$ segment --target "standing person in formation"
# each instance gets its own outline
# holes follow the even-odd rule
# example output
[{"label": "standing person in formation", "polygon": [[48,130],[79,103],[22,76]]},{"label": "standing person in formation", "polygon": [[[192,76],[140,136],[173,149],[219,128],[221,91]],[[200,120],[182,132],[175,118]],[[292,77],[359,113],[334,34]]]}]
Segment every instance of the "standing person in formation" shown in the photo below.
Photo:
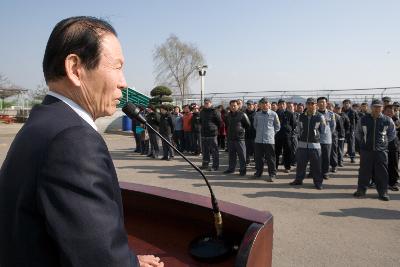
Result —
[{"label": "standing person in formation", "polygon": [[289,173],[291,167],[293,155],[294,153],[292,143],[293,136],[295,132],[296,126],[296,120],[293,112],[288,111],[286,108],[286,104],[285,100],[281,99],[278,102],[278,109],[276,112],[279,118],[280,124],[280,128],[279,132],[275,136],[275,142],[276,164],[276,169],[278,169],[279,163],[280,155],[283,154],[283,163],[286,173]]},{"label": "standing person in formation", "polygon": [[323,116],[317,112],[317,101],[313,98],[308,98],[306,104],[307,112],[302,113],[299,118],[299,142],[296,154],[297,166],[296,173],[296,177],[294,181],[289,184],[292,185],[302,185],[305,177],[307,164],[309,160],[312,174],[314,185],[316,189],[321,190],[323,181],[321,170],[321,156],[320,133],[325,131],[326,124]]},{"label": "standing person in formation", "polygon": [[183,123],[184,143],[184,151],[186,151],[188,153],[193,152],[193,145],[192,128],[192,124],[191,122],[193,114],[192,113],[188,104],[183,107]]},{"label": "standing person in formation", "polygon": [[245,135],[246,155],[246,164],[250,164],[251,158],[255,159],[254,158],[254,141],[256,133],[253,124],[255,114],[254,103],[252,100],[248,100],[246,104],[247,104],[247,107],[245,111],[246,114],[249,119],[250,123],[250,127],[246,131]]},{"label": "standing person in formation", "polygon": [[343,123],[344,131],[345,137],[344,135],[344,140],[339,139],[338,142],[338,148],[339,146],[338,153],[338,166],[340,167],[344,167],[343,162],[345,153],[344,152],[344,148],[346,140],[346,137],[350,135],[351,126],[350,124],[350,120],[346,113],[344,112],[343,111],[342,107],[338,106],[337,111],[340,116]]},{"label": "standing person in formation", "polygon": [[183,150],[183,142],[184,144],[183,138],[184,140],[183,133],[183,120],[182,118],[183,116],[180,111],[181,111],[179,106],[175,106],[173,111],[171,114],[172,119],[174,127],[173,140],[174,144],[179,151],[182,152]]},{"label": "standing person in formation", "polygon": [[331,172],[336,174],[337,170],[337,166],[338,168],[339,164],[342,165],[343,157],[343,147],[345,136],[344,120],[342,116],[340,114],[341,109],[339,105],[335,105],[334,109],[333,110],[335,114],[335,122],[336,126],[333,132],[332,133],[332,144],[330,162],[331,168]]},{"label": "standing person in formation", "polygon": [[268,102],[266,98],[262,98],[259,102],[260,107],[260,111],[258,111],[254,117],[254,127],[256,132],[255,143],[255,151],[256,171],[254,174],[255,177],[259,177],[263,174],[264,166],[264,161],[268,162],[267,163],[269,176],[266,180],[268,182],[273,182],[273,180],[276,176],[276,169],[275,142],[275,134],[279,131],[280,127],[280,123],[278,115],[274,111],[270,110]]},{"label": "standing person in formation", "polygon": [[353,110],[351,106],[351,100],[347,99],[346,99],[341,103],[343,103],[342,112],[346,114],[346,115],[349,119],[350,123],[349,132],[348,130],[346,138],[347,146],[347,152],[351,160],[351,163],[355,163],[355,131],[359,118],[356,111]]},{"label": "standing person in formation", "polygon": [[201,132],[202,140],[202,152],[203,150],[202,164],[201,168],[204,169],[211,170],[209,166],[210,160],[210,154],[212,157],[212,170],[216,171],[219,169],[219,151],[217,141],[217,136],[222,122],[220,113],[215,109],[212,105],[211,99],[205,97],[203,108],[200,113]]},{"label": "standing person in formation", "polygon": [[199,156],[201,154],[202,150],[202,146],[201,141],[202,141],[201,136],[202,125],[201,124],[199,106],[196,104],[192,106],[193,117],[192,115],[192,126],[193,146],[193,152],[195,156]]},{"label": "standing person in formation", "polygon": [[[121,90],[128,87],[123,73],[124,57],[116,32],[110,24],[103,20],[92,17],[81,16],[64,19],[55,26],[48,40],[43,60],[43,72],[49,91],[42,103],[33,108],[28,119],[16,136],[0,169],[0,266],[5,267],[23,266],[38,267],[62,266],[115,267],[164,266],[158,257],[150,256],[137,256],[130,248],[124,222],[124,214],[120,189],[115,168],[106,144],[95,124],[96,119],[114,114],[122,96]],[[131,214],[134,218],[139,214]],[[146,213],[154,212],[147,209]]]},{"label": "standing person in formation", "polygon": [[[161,111],[159,130],[160,134],[170,142],[171,142],[172,134],[174,131],[174,129],[171,115],[169,113],[167,110],[167,107],[162,105],[160,108],[160,113]],[[171,147],[163,140],[162,139],[163,154],[163,158],[162,156],[161,160],[170,160],[174,157],[174,153]]]},{"label": "standing person in formation", "polygon": [[287,107],[288,111],[289,111],[293,113],[296,126],[293,130],[292,139],[291,138],[292,151],[291,166],[293,166],[293,168],[296,164],[296,159],[295,154],[297,150],[298,140],[298,126],[297,128],[299,116],[300,115],[297,111],[297,108],[298,104],[296,103],[288,102]]},{"label": "standing person in formation", "polygon": [[235,170],[237,161],[237,157],[239,158],[240,170],[240,176],[246,176],[246,159],[245,161],[246,149],[244,140],[245,138],[245,132],[250,126],[250,122],[246,114],[239,110],[238,101],[236,100],[230,100],[230,111],[227,117],[227,121],[226,121],[228,129],[227,131],[228,135],[228,144],[229,160],[229,164],[228,169],[223,172],[226,173],[233,173]]},{"label": "standing person in formation", "polygon": [[[159,139],[157,135],[154,131],[149,128],[147,130],[149,135],[150,147],[150,152],[147,156],[147,157],[151,157],[155,159],[158,159],[159,153]],[[149,106],[148,109],[148,113],[146,117],[146,119],[151,126],[157,131],[159,131],[160,115],[153,106]]]},{"label": "standing person in formation", "polygon": [[226,111],[222,105],[218,106],[218,111],[220,112],[221,122],[221,123],[218,130],[218,147],[223,150],[225,150],[226,146],[226,127],[225,123],[226,117]]},{"label": "standing person in formation", "polygon": [[364,116],[368,113],[368,104],[366,102],[362,102],[364,103],[361,103],[360,110],[358,113],[359,118],[363,117]]},{"label": "standing person in formation", "polygon": [[321,151],[321,170],[323,179],[329,179],[328,172],[329,174],[330,161],[332,145],[332,135],[335,131],[336,123],[335,114],[331,111],[327,109],[327,97],[319,97],[317,100],[318,108],[318,112],[324,117],[327,127],[325,127],[325,131],[321,133],[320,137]]},{"label": "standing person in formation", "polygon": [[399,191],[399,189],[396,184],[399,178],[399,141],[397,128],[398,130],[400,126],[400,122],[398,118],[394,116],[394,112],[393,105],[386,105],[384,108],[384,114],[392,119],[394,123],[396,130],[396,135],[394,139],[388,143],[388,161],[389,189],[393,191]]},{"label": "standing person in formation", "polygon": [[275,112],[278,110],[278,106],[277,102],[272,102],[271,105],[271,110]]},{"label": "standing person in formation", "polygon": [[371,113],[362,117],[357,127],[356,136],[360,145],[360,165],[358,179],[358,188],[354,195],[357,198],[361,198],[365,197],[369,182],[371,178],[374,178],[376,184],[376,188],[380,200],[389,201],[390,199],[387,193],[388,183],[388,144],[396,137],[395,127],[392,119],[382,114],[383,108],[383,104],[381,100],[376,99],[372,101],[371,108]]}]

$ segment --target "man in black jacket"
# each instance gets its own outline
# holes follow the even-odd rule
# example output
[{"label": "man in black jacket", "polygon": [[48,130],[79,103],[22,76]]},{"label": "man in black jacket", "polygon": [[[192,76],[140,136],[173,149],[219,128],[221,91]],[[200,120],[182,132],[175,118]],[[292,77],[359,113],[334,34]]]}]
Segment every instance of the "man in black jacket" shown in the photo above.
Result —
[{"label": "man in black jacket", "polygon": [[199,106],[195,104],[195,105],[192,106],[192,111],[193,113],[191,122],[192,128],[193,148],[193,152],[196,156],[200,155],[202,151],[201,144],[201,128],[202,128],[201,124]]},{"label": "man in black jacket", "polygon": [[[157,159],[158,159],[159,153],[159,146],[158,141],[159,139],[157,135],[153,130],[149,129],[148,130],[150,145],[150,152],[147,156],[147,157],[151,157]],[[150,105],[148,108],[148,114],[146,115],[146,119],[151,126],[157,131],[159,131],[160,118],[160,114],[156,110],[154,106]]]},{"label": "man in black jacket", "polygon": [[129,249],[127,235],[125,229],[121,194],[115,169],[105,142],[98,132],[94,120],[114,113],[121,97],[121,90],[127,87],[122,68],[124,60],[121,47],[114,29],[107,22],[91,17],[72,17],[59,22],[53,30],[47,44],[43,61],[43,72],[50,91],[41,104],[32,110],[28,119],[15,138],[0,171],[0,267],[23,266],[39,267],[62,266],[109,267],[130,266],[163,266],[155,256],[137,256]]},{"label": "man in black jacket", "polygon": [[219,155],[217,139],[218,133],[219,128],[221,124],[221,115],[216,109],[212,107],[211,99],[205,97],[203,109],[200,112],[201,133],[202,141],[202,151],[203,155],[202,160],[202,164],[201,168],[211,170],[209,167],[210,157],[210,153],[213,160],[212,169],[216,171],[219,167]]},{"label": "man in black jacket", "polygon": [[[173,131],[174,133],[174,129],[171,115],[169,113],[166,106],[161,106],[160,109],[161,114],[160,118],[159,129],[160,134],[164,137],[170,142],[171,142],[172,136]],[[162,160],[169,160],[174,157],[174,153],[171,147],[163,140],[162,139],[163,155]]]},{"label": "man in black jacket", "polygon": [[250,126],[250,122],[246,114],[239,110],[238,101],[236,100],[230,100],[230,112],[227,117],[227,121],[228,133],[227,131],[228,139],[229,163],[228,169],[223,172],[226,173],[233,173],[235,170],[237,161],[237,157],[239,158],[240,168],[240,175],[245,177],[246,173],[246,162],[245,157],[246,153],[246,149],[244,141],[245,137],[245,132]]},{"label": "man in black jacket", "polygon": [[351,160],[351,163],[355,163],[355,131],[359,118],[357,112],[353,110],[351,106],[351,102],[349,99],[345,99],[342,103],[343,103],[342,111],[346,114],[350,121],[350,127],[346,137],[347,147],[347,152]]},{"label": "man in black jacket", "polygon": [[246,104],[247,104],[247,109],[246,107],[245,112],[250,122],[250,127],[246,130],[245,135],[246,156],[246,164],[249,164],[252,156],[254,160],[254,151],[255,153],[254,146],[255,142],[256,132],[253,126],[254,125],[253,123],[255,114],[254,103],[252,100],[248,100]]},{"label": "man in black jacket", "polygon": [[285,168],[285,172],[289,174],[292,163],[294,151],[293,152],[292,139],[295,133],[296,125],[296,121],[294,113],[286,109],[286,104],[285,100],[281,99],[278,102],[278,109],[276,112],[278,115],[281,125],[279,132],[275,136],[275,142],[276,164],[276,168],[278,171],[279,161],[280,155],[283,154],[283,164]]},{"label": "man in black jacket", "polygon": [[360,122],[357,126],[356,137],[360,145],[360,165],[358,179],[358,188],[354,195],[355,197],[360,198],[365,197],[369,182],[371,178],[374,178],[376,184],[376,188],[380,200],[389,201],[390,199],[387,193],[388,181],[388,143],[395,139],[396,135],[395,127],[392,119],[382,114],[383,104],[381,100],[376,99],[372,101],[371,108],[371,112],[361,118]]}]

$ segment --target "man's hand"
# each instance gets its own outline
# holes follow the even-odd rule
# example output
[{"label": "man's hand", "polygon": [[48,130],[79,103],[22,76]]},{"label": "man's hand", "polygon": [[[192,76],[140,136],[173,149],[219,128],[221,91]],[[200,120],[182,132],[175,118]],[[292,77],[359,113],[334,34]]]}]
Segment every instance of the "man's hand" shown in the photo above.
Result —
[{"label": "man's hand", "polygon": [[160,258],[153,255],[139,255],[137,256],[140,264],[140,267],[164,267],[164,263],[162,262],[160,262]]}]

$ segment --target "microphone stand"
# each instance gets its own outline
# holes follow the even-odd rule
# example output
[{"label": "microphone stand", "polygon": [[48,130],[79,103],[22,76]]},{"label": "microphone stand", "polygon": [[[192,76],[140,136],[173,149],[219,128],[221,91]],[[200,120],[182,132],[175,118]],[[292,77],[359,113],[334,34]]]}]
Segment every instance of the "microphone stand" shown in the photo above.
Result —
[{"label": "microphone stand", "polygon": [[218,203],[210,184],[203,172],[194,164],[181,152],[174,146],[163,136],[150,125],[147,121],[140,113],[137,107],[133,104],[128,102],[122,110],[126,115],[132,119],[135,119],[142,123],[160,137],[171,148],[178,154],[196,170],[201,174],[209,190],[211,196],[211,200],[214,216],[214,224],[216,231],[216,238],[205,235],[197,238],[191,242],[189,249],[191,255],[196,259],[209,262],[214,262],[225,258],[231,254],[232,246],[223,236],[223,225],[222,216],[219,208]]}]

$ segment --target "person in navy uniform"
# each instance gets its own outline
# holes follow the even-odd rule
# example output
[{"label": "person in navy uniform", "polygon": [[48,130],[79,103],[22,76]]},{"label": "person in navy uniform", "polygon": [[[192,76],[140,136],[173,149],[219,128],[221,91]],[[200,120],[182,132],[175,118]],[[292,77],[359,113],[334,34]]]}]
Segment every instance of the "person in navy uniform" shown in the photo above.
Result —
[{"label": "person in navy uniform", "polygon": [[317,112],[317,101],[313,98],[308,98],[306,102],[306,111],[299,116],[299,139],[298,148],[296,154],[297,166],[296,173],[296,177],[294,181],[289,184],[292,185],[302,185],[306,174],[306,167],[308,162],[310,162],[311,175],[312,175],[315,188],[321,191],[323,182],[321,170],[321,156],[320,133],[325,131],[326,124],[325,121],[324,116]]},{"label": "person in navy uniform", "polygon": [[98,118],[114,114],[122,96],[121,90],[127,86],[123,72],[124,59],[121,47],[114,29],[108,22],[92,17],[72,17],[60,21],[53,30],[48,40],[43,61],[43,72],[50,91],[41,104],[33,108],[28,119],[15,138],[11,146],[0,170],[0,267],[26,266],[35,267],[59,266],[116,267],[163,266],[158,257],[150,256],[138,256],[128,247],[128,237],[125,229],[121,193],[115,169],[105,141],[97,131],[94,121]]},{"label": "person in navy uniform", "polygon": [[[172,133],[174,132],[174,128],[171,114],[168,111],[168,107],[164,105],[161,105],[160,108],[161,116],[160,114],[159,130],[160,134],[170,142],[172,141]],[[174,152],[172,148],[163,140],[162,139],[163,156],[160,160],[166,160],[168,161],[174,158]]]},{"label": "person in navy uniform", "polygon": [[392,119],[382,113],[383,109],[383,101],[376,99],[374,99],[371,104],[371,112],[362,117],[356,131],[356,137],[360,145],[360,165],[358,177],[358,188],[354,195],[355,197],[360,198],[365,197],[369,182],[371,178],[374,178],[379,199],[385,201],[389,201],[390,199],[387,192],[388,186],[388,143],[395,139],[396,133],[394,123]]}]

